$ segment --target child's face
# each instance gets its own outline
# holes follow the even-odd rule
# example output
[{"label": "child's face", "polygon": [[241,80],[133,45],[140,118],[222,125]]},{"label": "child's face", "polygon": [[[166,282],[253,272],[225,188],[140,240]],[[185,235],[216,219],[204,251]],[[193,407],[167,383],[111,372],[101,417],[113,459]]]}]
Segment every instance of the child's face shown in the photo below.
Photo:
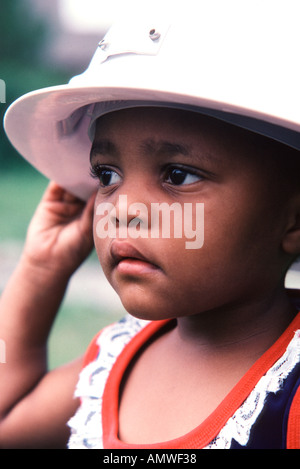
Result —
[{"label": "child's face", "polygon": [[[280,200],[271,165],[245,143],[243,132],[199,115],[176,110],[136,108],[113,113],[99,119],[91,156],[91,165],[100,182],[95,208],[94,233],[96,250],[106,276],[116,290],[128,312],[144,319],[162,319],[196,314],[209,310],[255,301],[280,282],[285,256],[281,248],[281,239],[286,221],[283,208],[284,202]],[[204,245],[195,249],[187,248],[186,241],[192,241],[184,236],[174,237],[171,229],[171,236],[155,238],[151,235],[151,208],[153,204],[165,202],[169,206],[176,202],[184,213],[185,203],[193,208],[193,227],[204,232]],[[142,204],[146,211],[140,214],[140,218],[148,216],[144,221],[148,231],[141,231],[139,236],[124,235],[124,222],[120,238],[120,219],[133,224],[137,213],[127,214],[127,208],[134,203]],[[107,236],[99,237],[104,213],[99,209],[105,201],[116,207],[111,213],[116,229],[116,237]],[[197,220],[196,207],[204,204],[204,227],[200,214]]]}]

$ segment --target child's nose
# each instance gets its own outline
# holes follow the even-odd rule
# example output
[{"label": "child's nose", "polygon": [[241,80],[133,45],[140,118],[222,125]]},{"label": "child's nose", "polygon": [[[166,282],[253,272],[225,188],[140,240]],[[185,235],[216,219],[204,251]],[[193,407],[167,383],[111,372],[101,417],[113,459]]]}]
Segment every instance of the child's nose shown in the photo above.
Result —
[{"label": "child's nose", "polygon": [[119,229],[123,227],[137,226],[138,224],[140,230],[148,230],[150,223],[151,204],[154,200],[155,195],[154,187],[149,184],[144,177],[143,181],[137,179],[134,181],[129,181],[122,186],[122,191],[119,192],[115,201],[115,214],[116,218],[115,222]]},{"label": "child's nose", "polygon": [[116,226],[120,229],[123,227],[127,228],[132,224],[134,219],[134,225],[140,224],[140,229],[144,229],[148,227],[148,221],[149,214],[148,205],[146,202],[144,197],[142,198],[142,202],[140,198],[134,198],[127,195],[119,195],[117,201],[115,205],[115,220]]}]

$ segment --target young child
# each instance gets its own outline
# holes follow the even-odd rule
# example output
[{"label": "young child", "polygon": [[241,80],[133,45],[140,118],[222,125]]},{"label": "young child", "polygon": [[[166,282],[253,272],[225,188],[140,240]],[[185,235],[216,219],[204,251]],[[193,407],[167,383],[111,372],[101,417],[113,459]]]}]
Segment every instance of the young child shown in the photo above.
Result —
[{"label": "young child", "polygon": [[[263,44],[272,39],[278,44],[276,12],[283,23],[286,12],[259,8],[260,17],[255,26],[243,8],[233,2],[235,17],[226,2],[213,2],[196,17],[189,9],[187,22],[181,10],[178,23],[166,24],[158,15],[115,26],[101,42],[87,72],[65,85],[28,94],[12,105],[6,116],[5,129],[16,149],[52,180],[30,224],[22,257],[1,298],[0,333],[7,346],[7,364],[0,367],[0,446],[6,448],[59,448],[67,444],[71,448],[164,448],[181,449],[214,448],[280,449],[300,447],[299,381],[300,317],[284,286],[285,274],[300,252],[300,190],[298,182],[300,167],[300,117],[293,118],[296,85],[292,72],[296,61],[288,62],[287,56],[292,57],[292,27],[282,39],[288,42],[276,50],[277,60],[283,59],[293,99],[289,100],[281,81],[266,58]],[[91,251],[94,242],[105,275],[119,295],[128,315],[97,334],[84,358],[48,373],[46,341],[71,275]],[[254,97],[251,87],[256,79],[260,67],[258,96]],[[212,43],[211,27],[216,35],[223,40]],[[215,73],[226,65],[221,78]],[[243,77],[243,89],[236,87]],[[276,105],[272,100],[276,89]],[[287,17],[291,23],[296,15]]]}]

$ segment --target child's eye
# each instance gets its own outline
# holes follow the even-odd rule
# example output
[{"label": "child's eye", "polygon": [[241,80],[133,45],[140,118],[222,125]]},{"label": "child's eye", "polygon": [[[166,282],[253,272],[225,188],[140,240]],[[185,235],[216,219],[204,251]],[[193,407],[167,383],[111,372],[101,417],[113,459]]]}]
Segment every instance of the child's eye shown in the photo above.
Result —
[{"label": "child's eye", "polygon": [[94,178],[99,180],[100,184],[101,187],[105,187],[120,183],[121,178],[117,172],[109,168],[100,166],[96,166],[91,168],[91,176]]},{"label": "child's eye", "polygon": [[181,168],[177,167],[171,167],[167,169],[166,174],[166,182],[175,185],[179,186],[180,185],[187,185],[192,184],[202,179],[200,175],[198,175],[186,169]]}]

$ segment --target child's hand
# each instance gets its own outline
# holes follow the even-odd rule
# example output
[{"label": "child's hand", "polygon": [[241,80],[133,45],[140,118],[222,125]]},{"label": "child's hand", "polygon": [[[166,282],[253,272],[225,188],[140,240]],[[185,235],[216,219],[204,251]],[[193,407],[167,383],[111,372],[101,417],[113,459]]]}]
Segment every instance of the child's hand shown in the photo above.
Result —
[{"label": "child's hand", "polygon": [[60,272],[65,275],[71,275],[90,253],[93,247],[93,236],[92,231],[94,196],[86,203],[77,198],[51,181],[37,209],[29,226],[23,257],[23,261],[28,262],[35,267],[41,267],[56,273]]}]

